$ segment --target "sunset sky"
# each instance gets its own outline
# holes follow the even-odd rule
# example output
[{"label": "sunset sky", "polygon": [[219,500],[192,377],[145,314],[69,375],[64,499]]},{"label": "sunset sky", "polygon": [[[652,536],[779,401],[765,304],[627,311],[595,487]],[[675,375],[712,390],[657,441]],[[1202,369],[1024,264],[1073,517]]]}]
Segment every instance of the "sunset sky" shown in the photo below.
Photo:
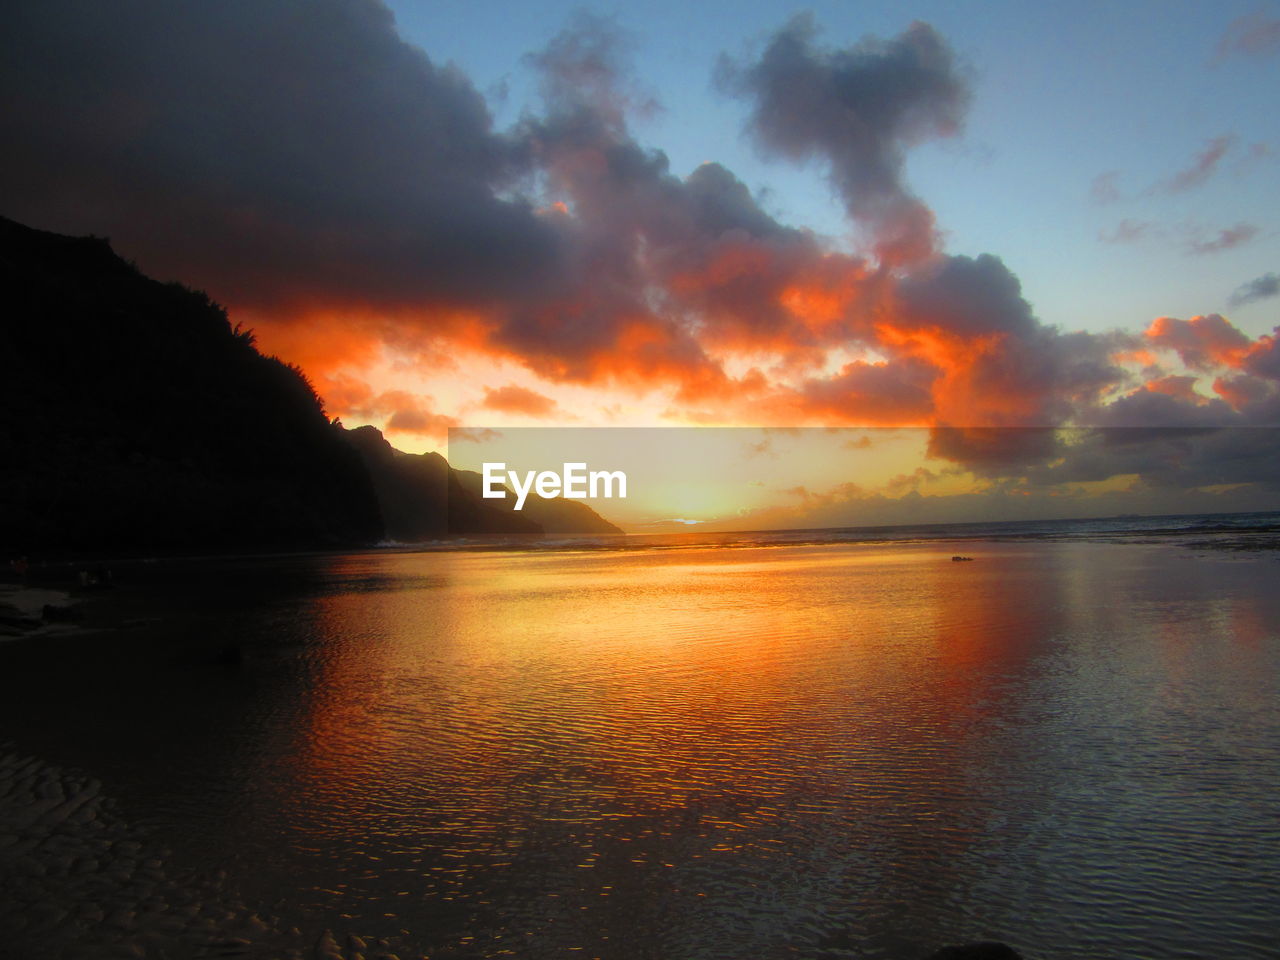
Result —
[{"label": "sunset sky", "polygon": [[563,479],[566,464],[575,464],[578,478],[593,471],[620,471],[626,475],[626,498],[599,485],[590,505],[628,533],[867,527],[887,525],[1263,511],[1280,509],[1276,430],[1239,427],[1213,430],[1104,428],[658,428],[508,427],[496,430],[451,429],[450,458],[455,468],[482,473],[487,462],[493,475],[517,474],[506,482],[512,501],[517,487],[532,492],[531,474],[544,471]]},{"label": "sunset sky", "polygon": [[[1280,117],[1280,6],[1273,3],[916,4],[657,3],[624,7],[536,4],[249,0],[212,4],[146,0],[121,6],[59,1],[24,4],[0,41],[5,151],[0,213],[47,230],[105,235],[146,273],[203,288],[257,334],[259,346],[303,367],[334,417],[378,426],[402,450],[443,449],[448,427],[753,425],[758,426],[1235,426],[1280,424],[1280,352],[1274,340],[1280,296]],[[991,459],[943,440],[931,452],[983,475]]]}]

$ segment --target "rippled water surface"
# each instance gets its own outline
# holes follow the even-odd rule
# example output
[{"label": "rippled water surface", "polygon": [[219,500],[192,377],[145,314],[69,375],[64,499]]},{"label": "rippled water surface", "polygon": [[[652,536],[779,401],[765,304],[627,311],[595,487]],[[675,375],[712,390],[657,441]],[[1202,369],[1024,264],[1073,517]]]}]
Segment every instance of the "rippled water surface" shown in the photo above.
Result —
[{"label": "rippled water surface", "polygon": [[[530,553],[386,553],[166,566],[145,572],[118,599],[160,619],[124,640],[77,638],[21,655],[30,683],[1,709],[20,747],[100,777],[126,815],[164,837],[180,861],[224,868],[246,897],[293,923],[387,937],[430,957],[767,958],[916,957],[949,941],[1002,938],[1033,958],[1274,957],[1280,866],[1280,615],[1275,560],[1196,556],[1175,546],[1075,542],[972,545],[975,563],[954,563],[937,543]],[[240,664],[209,664],[207,652],[238,643]]]}]

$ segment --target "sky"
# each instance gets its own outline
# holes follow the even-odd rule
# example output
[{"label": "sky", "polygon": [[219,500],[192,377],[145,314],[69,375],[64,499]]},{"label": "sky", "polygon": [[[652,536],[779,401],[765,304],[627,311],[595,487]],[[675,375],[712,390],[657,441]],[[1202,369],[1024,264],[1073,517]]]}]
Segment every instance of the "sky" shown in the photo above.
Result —
[{"label": "sky", "polygon": [[[973,93],[961,136],[923,144],[908,157],[910,182],[935,211],[952,253],[996,253],[1014,270],[1041,320],[1068,329],[1130,327],[1164,314],[1225,313],[1241,275],[1251,279],[1276,268],[1276,227],[1225,257],[1187,256],[1186,246],[1243,222],[1256,224],[1261,211],[1275,212],[1280,170],[1250,153],[1256,143],[1274,152],[1280,139],[1280,120],[1272,107],[1279,81],[1274,36],[1278,5],[1142,2],[1118,4],[948,3],[738,3],[606,5],[591,7],[622,29],[637,81],[661,108],[635,125],[641,140],[665,151],[676,175],[686,176],[705,160],[724,163],[755,191],[768,191],[767,207],[786,222],[842,239],[850,229],[818,166],[795,169],[764,161],[742,134],[747,111],[714,87],[713,74],[718,57],[756,48],[796,13],[810,11],[828,45],[849,45],[867,35],[894,36],[915,19],[934,25],[964,64]],[[403,36],[456,61],[483,91],[506,91],[490,99],[500,123],[513,121],[536,97],[536,84],[521,59],[547,43],[583,7],[571,1],[514,7],[505,3],[394,4]],[[1155,190],[1195,164],[1196,157],[1222,136],[1233,140],[1215,176],[1181,193]],[[1229,311],[1241,328],[1257,336],[1275,325],[1275,312],[1253,304]],[[1125,221],[1148,225],[1141,242],[1107,243]],[[1108,174],[1118,196],[1106,204],[1092,200],[1093,181]],[[1256,19],[1261,38],[1255,49],[1233,41]]]},{"label": "sky", "polygon": [[[733,3],[616,5],[237,0],[214,4],[143,0],[112,8],[82,0],[19,3],[0,42],[0,135],[5,139],[0,214],[58,232],[101,235],[148,274],[205,289],[269,351],[302,368],[335,418],[378,427],[403,450],[444,449],[449,428],[718,426],[959,428],[920,454],[992,478],[991,445],[962,428],[1131,427],[1235,428],[1280,425],[1280,217],[1280,5],[1273,3]],[[1000,457],[1007,470],[1029,470],[1027,459]],[[1044,465],[1063,451],[1033,444]]]}]

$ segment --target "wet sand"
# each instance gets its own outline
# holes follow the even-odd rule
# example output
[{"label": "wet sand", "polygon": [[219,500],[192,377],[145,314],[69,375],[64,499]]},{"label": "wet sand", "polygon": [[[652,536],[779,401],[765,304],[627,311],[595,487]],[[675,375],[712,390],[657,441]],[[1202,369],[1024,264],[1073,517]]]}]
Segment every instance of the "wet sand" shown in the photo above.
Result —
[{"label": "wet sand", "polygon": [[169,851],[117,815],[98,782],[8,750],[0,752],[0,953],[32,960],[150,958],[276,957],[291,960],[399,960],[390,943],[323,931],[285,930],[277,919],[254,911],[231,890],[225,874],[174,873],[168,865]]}]

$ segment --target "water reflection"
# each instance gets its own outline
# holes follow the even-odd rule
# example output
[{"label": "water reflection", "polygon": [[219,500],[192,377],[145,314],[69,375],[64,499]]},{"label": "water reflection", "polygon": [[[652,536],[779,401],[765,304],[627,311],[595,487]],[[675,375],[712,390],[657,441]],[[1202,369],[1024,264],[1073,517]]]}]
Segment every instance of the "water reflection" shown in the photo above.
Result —
[{"label": "water reflection", "polygon": [[[1233,801],[1243,770],[1220,770],[1225,755],[1274,781],[1273,747],[1240,744],[1212,718],[1215,695],[1221,712],[1249,715],[1275,687],[1249,671],[1258,661],[1222,659],[1223,645],[1276,652],[1258,593],[1226,593],[1198,567],[1142,547],[994,546],[974,564],[956,565],[926,546],[527,556],[440,554],[336,559],[334,582],[389,581],[397,589],[336,591],[314,603],[315,681],[289,749],[276,757],[262,808],[316,879],[307,904],[376,929],[414,931],[424,950],[519,956],[909,956],[934,943],[991,935],[1066,946],[1065,957],[1159,934],[1175,952],[1188,936],[1187,897],[1200,908],[1200,927],[1258,941],[1233,899],[1255,890],[1248,869],[1224,864],[1212,895],[1184,872],[1210,851],[1236,854],[1260,815],[1256,782]],[[1169,603],[1170,576],[1184,600]]]},{"label": "water reflection", "polygon": [[[996,936],[1043,958],[1267,956],[1280,850],[1273,799],[1280,784],[1280,594],[1273,590],[1274,562],[1196,558],[1169,546],[1072,543],[972,544],[975,563],[955,564],[938,544],[833,545],[579,553],[372,554],[184,568],[139,602],[163,622],[132,641],[78,648],[73,672],[64,647],[6,650],[3,666],[29,681],[0,704],[0,718],[31,753],[102,776],[126,816],[154,827],[195,867],[227,866],[245,897],[300,927],[393,937],[400,955],[639,958],[912,958],[941,943]],[[245,652],[240,666],[192,666],[186,653],[236,642]]]}]

